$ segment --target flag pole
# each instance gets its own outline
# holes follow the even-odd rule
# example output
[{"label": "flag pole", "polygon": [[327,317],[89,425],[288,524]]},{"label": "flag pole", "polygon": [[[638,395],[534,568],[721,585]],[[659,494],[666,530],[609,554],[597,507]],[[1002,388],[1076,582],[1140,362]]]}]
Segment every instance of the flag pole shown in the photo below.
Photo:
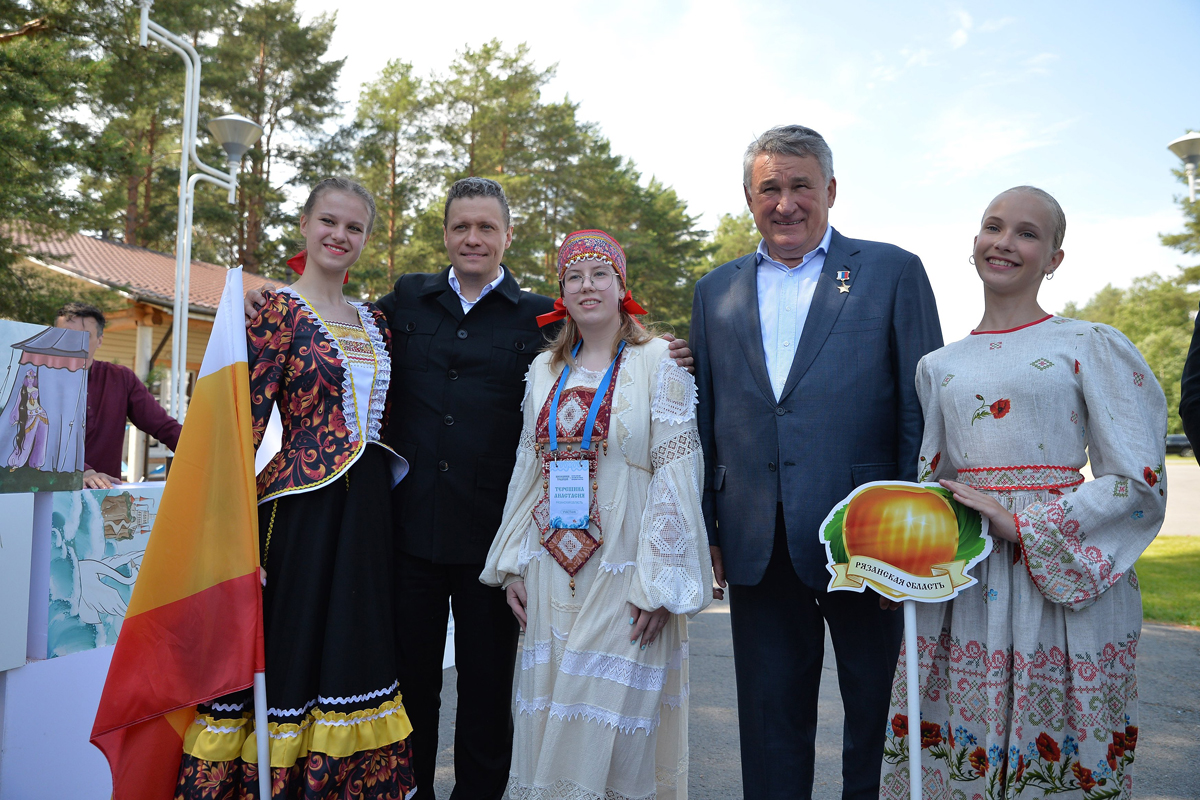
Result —
[{"label": "flag pole", "polygon": [[272,788],[267,705],[266,693],[265,672],[255,672],[253,686],[255,725],[258,763],[259,794],[260,800],[271,800]]},{"label": "flag pole", "polygon": [[919,668],[919,659],[916,628],[916,601],[907,598],[903,603],[905,638],[908,720],[908,737],[910,784],[910,800],[921,800],[922,792]]}]

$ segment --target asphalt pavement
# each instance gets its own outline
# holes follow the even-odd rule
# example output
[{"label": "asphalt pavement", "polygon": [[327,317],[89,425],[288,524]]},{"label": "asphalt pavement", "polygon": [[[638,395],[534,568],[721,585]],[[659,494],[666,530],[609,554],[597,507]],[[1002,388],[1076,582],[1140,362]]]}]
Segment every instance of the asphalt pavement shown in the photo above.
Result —
[{"label": "asphalt pavement", "polygon": [[[1140,697],[1140,727],[1135,777],[1135,796],[1142,800],[1200,800],[1200,630],[1146,623],[1137,656]],[[689,626],[691,668],[689,797],[693,800],[735,800],[742,798],[734,671],[727,602],[714,602],[710,609],[697,616]],[[814,791],[814,800],[839,800],[841,792],[841,731],[844,714],[838,688],[832,645],[827,636],[820,698]],[[453,783],[452,748],[456,700],[454,668],[445,670],[436,795],[443,800],[449,798]]]}]

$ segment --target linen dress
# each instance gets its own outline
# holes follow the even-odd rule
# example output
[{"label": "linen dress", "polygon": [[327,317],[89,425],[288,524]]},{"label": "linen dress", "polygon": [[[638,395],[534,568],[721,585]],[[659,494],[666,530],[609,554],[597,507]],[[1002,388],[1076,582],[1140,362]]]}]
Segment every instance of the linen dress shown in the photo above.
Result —
[{"label": "linen dress", "polygon": [[[1016,516],[1020,546],[995,538],[993,553],[972,571],[979,581],[947,604],[917,604],[922,720],[907,719],[905,655],[902,651],[894,682],[881,789],[882,798],[908,798],[908,735],[921,735],[923,784],[925,798],[1129,798],[1137,740],[1137,688],[1134,665],[1141,624],[1141,600],[1134,563],[1159,530],[1165,511],[1164,441],[1167,411],[1163,393],[1139,352],[1121,333],[1107,326],[1057,316],[1009,331],[977,333],[927,355],[917,367],[917,387],[926,423],[920,465],[920,480],[954,479],[990,493]],[[1080,470],[1090,459],[1093,480],[1085,482]]]},{"label": "linen dress", "polygon": [[[268,579],[262,593],[272,797],[293,800],[401,800],[415,792],[409,740],[411,728],[399,691],[393,617],[391,491],[408,465],[381,442],[390,367],[387,326],[379,309],[355,302],[359,325],[326,321],[292,288],[268,294],[263,310],[247,331],[254,444],[260,444],[273,406],[278,405],[283,423],[282,447],[257,478],[261,557]],[[252,694],[246,689],[199,706],[194,723],[187,728],[175,797],[179,800],[258,799],[258,770]]]},{"label": "linen dress", "polygon": [[[688,615],[698,612],[711,601],[711,562],[701,509],[702,454],[695,419],[696,388],[692,376],[669,359],[666,342],[657,340],[625,348],[613,379],[610,415],[602,413],[593,445],[599,452],[592,532],[603,543],[575,576],[573,594],[570,576],[539,542],[548,532],[542,467],[550,398],[562,368],[551,369],[547,352],[535,359],[527,377],[523,430],[502,523],[481,576],[483,583],[506,586],[523,578],[528,596],[528,618],[515,684],[515,733],[509,795],[520,800],[629,800],[687,798]],[[572,367],[558,411],[559,446],[579,440],[592,396],[602,374]],[[631,644],[629,602],[644,610],[670,609],[668,622],[653,645]]]}]

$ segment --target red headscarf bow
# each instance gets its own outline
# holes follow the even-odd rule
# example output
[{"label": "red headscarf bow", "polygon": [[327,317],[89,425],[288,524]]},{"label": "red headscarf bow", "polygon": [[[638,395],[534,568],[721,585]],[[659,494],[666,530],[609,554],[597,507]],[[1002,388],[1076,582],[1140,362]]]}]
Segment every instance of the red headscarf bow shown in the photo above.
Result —
[{"label": "red headscarf bow", "polygon": [[[295,272],[300,275],[304,274],[307,258],[307,251],[306,249],[286,261],[287,265]],[[344,285],[348,283],[348,270],[343,282]]]},{"label": "red headscarf bow", "polygon": [[[545,314],[536,317],[539,327],[543,327],[568,317],[567,311],[561,297],[555,300],[553,311]],[[633,299],[632,291],[628,291],[620,306],[632,316],[649,313]]]}]

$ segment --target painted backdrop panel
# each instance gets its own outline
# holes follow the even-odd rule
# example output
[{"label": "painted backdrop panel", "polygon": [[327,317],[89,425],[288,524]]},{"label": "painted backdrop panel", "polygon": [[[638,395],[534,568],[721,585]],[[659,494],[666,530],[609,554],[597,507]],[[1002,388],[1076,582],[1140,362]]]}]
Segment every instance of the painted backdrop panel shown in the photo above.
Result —
[{"label": "painted backdrop panel", "polygon": [[164,483],[128,483],[106,489],[54,493],[51,527],[48,629],[46,658],[50,658],[114,644],[119,633],[162,495]]},{"label": "painted backdrop panel", "polygon": [[84,465],[84,426],[86,419],[86,364],[88,334],[82,331],[64,330],[0,319],[0,493],[72,490],[81,488]]}]

